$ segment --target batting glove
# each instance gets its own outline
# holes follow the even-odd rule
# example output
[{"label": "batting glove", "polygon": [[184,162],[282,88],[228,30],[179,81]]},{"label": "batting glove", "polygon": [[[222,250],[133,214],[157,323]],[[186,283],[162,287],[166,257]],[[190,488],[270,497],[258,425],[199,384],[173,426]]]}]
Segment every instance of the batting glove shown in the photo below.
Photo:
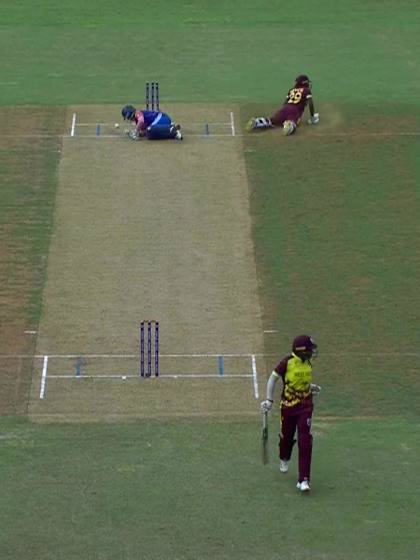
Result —
[{"label": "batting glove", "polygon": [[273,405],[273,401],[267,399],[263,401],[262,401],[260,405],[260,407],[261,413],[265,413],[270,411]]},{"label": "batting glove", "polygon": [[314,395],[318,395],[321,391],[321,386],[314,384],[310,384],[310,389],[312,394]]},{"label": "batting glove", "polygon": [[309,118],[308,123],[311,124],[318,124],[320,119],[319,114],[320,113],[315,113],[314,115]]},{"label": "batting glove", "polygon": [[131,140],[137,140],[139,139],[139,135],[137,131],[138,130],[132,130],[130,131],[129,131],[128,135]]}]

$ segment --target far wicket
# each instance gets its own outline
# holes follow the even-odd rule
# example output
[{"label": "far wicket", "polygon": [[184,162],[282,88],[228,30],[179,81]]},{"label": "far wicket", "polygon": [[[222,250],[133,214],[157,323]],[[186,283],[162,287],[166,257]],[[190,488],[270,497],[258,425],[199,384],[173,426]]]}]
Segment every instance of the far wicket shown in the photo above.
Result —
[{"label": "far wicket", "polygon": [[145,105],[147,110],[158,111],[160,110],[159,87],[159,82],[155,81],[150,82],[146,82],[145,95]]},{"label": "far wicket", "polygon": [[[155,320],[148,320],[146,321],[141,321],[140,326],[140,373],[141,377],[151,377],[153,368],[152,365],[152,351],[154,348],[154,373],[155,377],[159,377],[159,322]],[[145,370],[145,337],[146,323],[147,325],[147,370]],[[154,325],[154,345],[153,342],[152,329]]]}]

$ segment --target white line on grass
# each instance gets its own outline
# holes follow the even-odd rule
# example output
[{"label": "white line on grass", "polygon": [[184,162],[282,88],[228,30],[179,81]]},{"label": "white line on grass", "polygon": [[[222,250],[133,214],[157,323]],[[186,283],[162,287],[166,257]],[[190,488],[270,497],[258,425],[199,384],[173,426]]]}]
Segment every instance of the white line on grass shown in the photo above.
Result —
[{"label": "white line on grass", "polygon": [[[238,379],[251,378],[254,376],[250,374],[228,374],[221,376],[214,374],[161,374],[158,376],[151,376],[147,379],[158,379],[162,378],[173,379],[183,378],[196,379],[204,378],[209,379]],[[48,376],[49,379],[74,379],[78,380],[87,379],[121,379],[123,378],[144,379],[143,377],[137,374],[136,375],[130,374],[99,374],[83,375],[79,376],[66,374],[53,374]]]},{"label": "white line on grass", "polygon": [[70,136],[73,137],[75,136],[76,118],[76,113],[73,113],[72,122],[71,127]]},{"label": "white line on grass", "polygon": [[[182,127],[189,126],[204,126],[205,124],[214,125],[222,125],[231,126],[232,121],[231,120],[227,121],[208,121],[204,122],[194,121],[187,121],[189,122],[182,121]],[[76,126],[94,126],[98,125],[105,126],[114,126],[114,123],[100,122],[78,122]]]},{"label": "white line on grass", "polygon": [[[185,354],[166,354],[160,353],[160,358],[216,358],[220,356],[235,358],[249,358],[253,355],[258,356],[263,356],[266,354],[248,353],[207,353]],[[66,359],[79,358],[104,358],[108,359],[117,358],[138,358],[140,354],[82,354],[49,354],[49,358],[62,358]],[[1,358],[12,357],[16,358],[17,357],[43,358],[45,355],[0,355]]]},{"label": "white line on grass", "polygon": [[41,378],[40,393],[39,398],[44,400],[46,388],[47,373],[48,363],[48,356],[44,356],[43,367]]},{"label": "white line on grass", "polygon": [[[233,137],[232,133],[227,134],[219,133],[213,133],[208,135],[201,133],[189,133],[185,133],[186,137],[214,138],[224,138],[222,137],[232,138]],[[101,134],[100,136],[91,134],[78,134],[77,137],[80,138],[89,138],[112,139],[118,139],[125,138],[125,135],[115,134]],[[27,135],[23,137],[38,137],[37,135]],[[234,138],[240,137],[244,135],[239,134],[235,134]],[[61,138],[68,138],[70,135],[62,135]],[[53,135],[45,135],[42,137],[49,137]],[[22,137],[24,136],[19,136],[13,135],[13,137]]]},{"label": "white line on grass", "polygon": [[[304,138],[307,140],[314,137],[320,138],[347,137],[361,138],[372,137],[382,138],[409,137],[420,137],[420,132],[373,132],[369,133],[351,132],[336,133],[312,133]],[[98,137],[96,134],[88,135],[65,134],[61,135],[53,134],[0,134],[0,137],[7,138],[69,138],[73,137],[89,139],[123,139],[125,135],[115,134],[110,134],[108,135],[102,134]],[[235,133],[232,137],[232,133],[226,134],[212,134],[208,135],[199,133],[186,133],[185,138],[189,137],[210,138],[221,138],[225,137],[230,138],[240,138],[248,135]],[[254,135],[254,138],[262,137],[263,135]]]},{"label": "white line on grass", "polygon": [[253,379],[254,393],[255,399],[259,398],[258,384],[257,373],[256,356],[252,355],[251,359],[252,363],[252,370],[253,374],[252,375]]},{"label": "white line on grass", "polygon": [[[329,356],[344,357],[348,356],[365,357],[399,357],[403,356],[412,357],[416,357],[420,356],[420,352],[407,352],[403,351],[399,352],[364,352],[350,351],[348,352],[323,352],[321,356]],[[253,355],[257,357],[277,357],[277,354],[265,353],[231,354],[226,354],[217,353],[213,354],[160,354],[161,357],[184,358],[193,358],[198,357],[207,358],[212,358],[220,356],[238,358],[251,358]],[[48,358],[62,358],[66,359],[75,358],[128,358],[139,358],[139,354],[79,354],[49,354]],[[18,358],[27,359],[43,359],[45,355],[19,354],[0,354],[0,359],[14,359]]]},{"label": "white line on grass", "polygon": [[235,131],[235,127],[234,114],[232,110],[230,113],[230,118],[231,134],[234,138],[235,134],[236,136]]}]

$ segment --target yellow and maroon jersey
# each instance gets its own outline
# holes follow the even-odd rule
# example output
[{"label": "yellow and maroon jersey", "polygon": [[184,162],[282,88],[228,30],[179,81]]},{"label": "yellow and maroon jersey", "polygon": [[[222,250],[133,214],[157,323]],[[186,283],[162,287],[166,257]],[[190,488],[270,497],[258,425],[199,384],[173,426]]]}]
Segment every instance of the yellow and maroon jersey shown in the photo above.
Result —
[{"label": "yellow and maroon jersey", "polygon": [[281,400],[281,406],[288,407],[292,407],[304,403],[312,403],[312,395],[310,387],[312,381],[312,365],[310,361],[304,361],[293,353],[280,361],[278,365],[274,368],[274,372],[283,379],[283,390]]}]

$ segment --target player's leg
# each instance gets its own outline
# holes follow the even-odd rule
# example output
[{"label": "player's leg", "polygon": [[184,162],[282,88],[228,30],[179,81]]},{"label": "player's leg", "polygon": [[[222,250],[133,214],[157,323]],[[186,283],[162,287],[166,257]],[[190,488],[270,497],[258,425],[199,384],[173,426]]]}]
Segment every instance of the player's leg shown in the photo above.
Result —
[{"label": "player's leg", "polygon": [[163,125],[155,125],[147,127],[147,138],[150,140],[158,140],[171,139],[182,140],[182,135],[177,125],[167,124]]},{"label": "player's leg", "polygon": [[297,125],[294,121],[288,120],[283,123],[283,134],[286,136],[290,135],[294,133],[297,127]]},{"label": "player's leg", "polygon": [[280,468],[281,472],[287,472],[292,453],[293,447],[296,441],[295,439],[295,435],[297,424],[297,417],[286,408],[282,406],[280,414],[280,423],[279,446],[279,450]]},{"label": "player's leg", "polygon": [[283,134],[287,136],[293,134],[297,127],[298,116],[297,115],[294,106],[289,104],[284,106],[271,117],[271,121],[274,126],[281,127],[283,128]]},{"label": "player's leg", "polygon": [[270,119],[266,117],[254,117],[250,119],[249,119],[245,126],[246,130],[250,131],[258,129],[263,129],[272,127],[272,124]]},{"label": "player's leg", "polygon": [[299,465],[298,488],[303,491],[309,490],[310,477],[311,473],[312,445],[313,440],[311,430],[313,406],[311,406],[302,410],[299,414],[297,420],[298,439],[299,459],[298,461]]},{"label": "player's leg", "polygon": [[147,130],[147,135],[148,139],[173,139],[182,140],[182,134],[180,130],[181,129],[180,125],[172,123],[172,119],[167,113],[159,112],[156,117]]}]

